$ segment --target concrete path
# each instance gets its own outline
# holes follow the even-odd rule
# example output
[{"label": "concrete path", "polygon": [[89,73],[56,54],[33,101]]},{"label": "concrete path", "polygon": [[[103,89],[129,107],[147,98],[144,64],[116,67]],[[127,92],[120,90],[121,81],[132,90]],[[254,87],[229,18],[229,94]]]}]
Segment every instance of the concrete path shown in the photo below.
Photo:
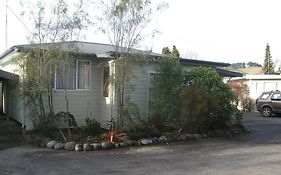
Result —
[{"label": "concrete path", "polygon": [[264,118],[259,113],[249,113],[244,116],[244,120],[249,126],[252,131],[251,133],[229,139],[209,139],[194,143],[179,143],[162,146],[141,147],[135,148],[93,152],[73,152],[49,150],[28,145],[24,145],[0,150],[0,174],[29,175],[54,175],[99,174],[118,174],[122,175],[141,174],[157,174],[166,175],[170,174],[177,175],[177,174],[200,175],[264,175],[277,175],[281,174],[281,117]]}]

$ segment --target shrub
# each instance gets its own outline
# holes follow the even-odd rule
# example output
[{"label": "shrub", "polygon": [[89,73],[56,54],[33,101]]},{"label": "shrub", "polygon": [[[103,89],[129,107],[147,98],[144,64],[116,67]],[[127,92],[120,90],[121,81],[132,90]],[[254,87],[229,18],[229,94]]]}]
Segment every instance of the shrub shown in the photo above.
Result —
[{"label": "shrub", "polygon": [[246,111],[250,112],[252,109],[252,102],[250,97],[249,96],[249,88],[247,84],[246,85],[245,80],[231,80],[233,81],[229,81],[228,84],[232,90],[236,98],[236,107],[242,109],[242,111]]},{"label": "shrub", "polygon": [[[234,108],[232,104],[235,98],[231,90],[228,85],[224,84],[221,78],[214,69],[210,68],[202,67],[196,67],[191,70],[187,77],[187,85],[192,85],[197,88],[201,88],[205,93],[206,98],[210,98],[212,102],[208,102],[209,107],[215,108],[209,111],[211,119],[210,129],[222,129],[228,127],[233,124],[231,118]],[[194,104],[191,106],[186,106],[186,108],[190,108],[200,104]]]},{"label": "shrub", "polygon": [[86,134],[88,136],[97,136],[101,134],[101,127],[100,123],[93,118],[94,119],[87,118],[85,119],[86,125],[85,125],[81,127],[83,134]]},{"label": "shrub", "polygon": [[207,93],[205,89],[201,87],[197,87],[196,85],[191,85],[187,87],[186,87],[184,91],[183,98],[182,122],[184,131],[193,132],[201,132],[210,129],[212,123],[213,113],[219,109],[219,107],[218,100],[216,96],[213,96]]},{"label": "shrub", "polygon": [[[179,118],[181,106],[181,96],[183,85],[183,73],[178,58],[162,58],[157,65],[157,72],[154,77],[152,85],[155,90],[151,91],[152,93],[151,109],[152,119],[156,114],[159,122],[163,122],[168,123],[172,127],[176,127]],[[159,125],[165,125],[160,123],[159,123]]]},{"label": "shrub", "polygon": [[143,138],[153,137],[160,136],[160,132],[155,128],[154,127],[151,123],[152,122],[146,121],[141,120],[137,122],[130,127],[129,137],[132,139],[137,140]]}]

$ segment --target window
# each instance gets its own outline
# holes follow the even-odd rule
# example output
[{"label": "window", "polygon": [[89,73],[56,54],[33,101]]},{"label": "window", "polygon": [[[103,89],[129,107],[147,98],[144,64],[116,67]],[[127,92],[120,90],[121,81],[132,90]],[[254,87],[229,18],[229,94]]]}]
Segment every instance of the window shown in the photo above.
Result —
[{"label": "window", "polygon": [[266,94],[261,94],[263,95],[259,98],[262,100],[266,100],[269,96],[271,94],[267,93],[264,93]]},{"label": "window", "polygon": [[65,89],[69,90],[84,89],[90,89],[90,80],[91,66],[90,61],[81,60],[77,60],[75,63],[71,64],[65,65],[65,67],[60,69],[56,69],[55,78],[55,89]]},{"label": "window", "polygon": [[275,93],[277,94],[273,94],[271,98],[273,100],[281,100],[281,94],[279,93]]},{"label": "window", "polygon": [[90,62],[88,61],[82,61],[78,60],[77,63],[77,69],[78,67],[77,73],[78,89],[90,89]]},{"label": "window", "polygon": [[75,64],[70,64],[66,66],[65,66],[62,68],[56,69],[56,76],[55,81],[56,89],[62,89],[66,88],[67,89],[72,90],[76,89],[76,68]]}]

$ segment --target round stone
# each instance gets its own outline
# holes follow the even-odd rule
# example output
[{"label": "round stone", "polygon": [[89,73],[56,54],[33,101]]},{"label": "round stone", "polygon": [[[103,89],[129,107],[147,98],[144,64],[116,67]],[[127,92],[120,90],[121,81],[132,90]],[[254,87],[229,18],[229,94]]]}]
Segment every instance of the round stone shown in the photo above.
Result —
[{"label": "round stone", "polygon": [[75,150],[78,151],[83,151],[83,145],[81,144],[76,144],[75,146]]},{"label": "round stone", "polygon": [[102,142],[102,144],[101,144],[103,149],[108,149],[113,148],[113,145],[111,143],[107,142]]},{"label": "round stone", "polygon": [[64,144],[62,143],[57,143],[54,147],[55,150],[60,150],[64,149]]},{"label": "round stone", "polygon": [[93,150],[93,146],[91,144],[87,143],[86,142],[83,146],[83,150],[85,151],[89,151]]},{"label": "round stone", "polygon": [[94,144],[90,144],[93,146],[94,150],[98,150],[102,149],[102,145],[99,143],[92,143]]},{"label": "round stone", "polygon": [[54,140],[52,140],[47,143],[47,148],[52,149],[54,149],[54,147],[58,142]]},{"label": "round stone", "polygon": [[72,141],[70,142],[68,142],[64,144],[64,149],[70,151],[74,150],[75,148],[76,143]]}]

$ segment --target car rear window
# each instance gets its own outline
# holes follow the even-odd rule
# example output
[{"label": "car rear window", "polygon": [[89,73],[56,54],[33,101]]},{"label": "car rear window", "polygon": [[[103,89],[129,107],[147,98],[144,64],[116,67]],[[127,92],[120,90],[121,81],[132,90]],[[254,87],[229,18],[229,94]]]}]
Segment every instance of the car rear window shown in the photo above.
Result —
[{"label": "car rear window", "polygon": [[262,100],[264,100],[268,98],[270,94],[271,93],[264,93],[266,94],[262,94],[260,98]]}]

